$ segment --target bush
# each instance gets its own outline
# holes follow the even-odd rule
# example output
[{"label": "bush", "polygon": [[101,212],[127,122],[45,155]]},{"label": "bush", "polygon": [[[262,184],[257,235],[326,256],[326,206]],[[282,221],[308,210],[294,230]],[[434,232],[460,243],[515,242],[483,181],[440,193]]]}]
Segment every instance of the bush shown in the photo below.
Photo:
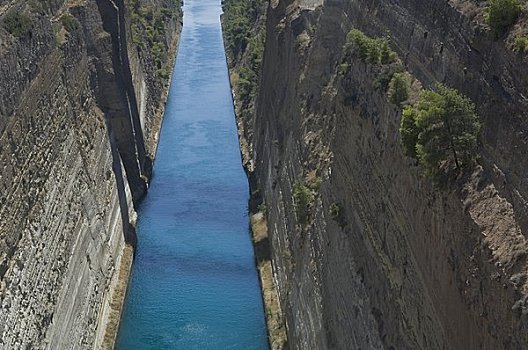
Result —
[{"label": "bush", "polygon": [[528,36],[518,36],[515,38],[515,42],[514,44],[516,49],[519,51],[523,52],[528,51]]},{"label": "bush", "polygon": [[332,219],[336,221],[342,230],[346,225],[346,221],[343,212],[342,206],[338,203],[334,203],[330,205],[330,214],[332,217]]},{"label": "bush", "polygon": [[320,188],[322,184],[322,179],[319,177],[315,177],[309,181],[308,186],[310,189],[316,192],[319,191]]},{"label": "bush", "polygon": [[3,22],[3,26],[8,32],[14,36],[19,38],[24,36],[31,31],[32,25],[32,20],[28,16],[21,13],[11,11],[4,17]]},{"label": "bush", "polygon": [[400,131],[401,141],[404,149],[404,153],[408,156],[412,157],[417,158],[416,147],[418,140],[419,131],[415,123],[418,117],[418,111],[411,106],[407,106],[403,109],[402,116],[400,127]]},{"label": "bush", "polygon": [[470,164],[475,159],[477,144],[477,137],[480,127],[474,104],[456,90],[439,84],[435,91],[425,91],[415,106],[404,108],[400,128],[401,138],[406,154],[416,157],[429,175],[436,178],[443,173],[448,173],[451,169],[461,170],[463,166]]},{"label": "bush", "polygon": [[357,29],[352,29],[347,35],[347,43],[346,47],[349,48],[353,45],[357,46],[359,56],[363,61],[374,64],[387,64],[395,61],[397,57],[396,53],[389,48],[389,40],[386,38],[373,38],[369,37]]},{"label": "bush", "polygon": [[70,33],[78,29],[79,27],[79,22],[72,16],[68,14],[65,14],[61,16],[61,22],[64,28]]},{"label": "bush", "polygon": [[293,190],[293,195],[294,203],[296,214],[298,221],[301,225],[305,225],[308,221],[309,213],[310,208],[314,200],[314,196],[311,190],[304,183],[300,182],[295,182]]},{"label": "bush", "polygon": [[505,33],[508,28],[516,21],[521,11],[521,7],[518,0],[490,0],[488,6],[485,11],[485,18],[488,25],[496,37],[497,37]]},{"label": "bush", "polygon": [[390,101],[394,104],[399,106],[403,102],[407,100],[409,96],[410,84],[408,79],[405,73],[395,73],[390,81],[389,86],[388,93]]},{"label": "bush", "polygon": [[338,67],[338,72],[344,75],[348,74],[348,73],[350,69],[350,65],[347,63],[341,63]]}]

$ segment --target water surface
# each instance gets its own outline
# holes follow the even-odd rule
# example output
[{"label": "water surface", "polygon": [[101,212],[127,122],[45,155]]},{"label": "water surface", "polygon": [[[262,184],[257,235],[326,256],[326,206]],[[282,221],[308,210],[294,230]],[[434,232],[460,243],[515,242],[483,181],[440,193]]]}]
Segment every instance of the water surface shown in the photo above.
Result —
[{"label": "water surface", "polygon": [[148,194],[139,211],[138,230],[139,243],[117,343],[118,350],[207,349],[268,349],[261,297],[249,234],[247,213],[248,185],[241,163],[219,19],[221,8],[219,0],[185,0],[184,25],[163,124],[153,178]]}]

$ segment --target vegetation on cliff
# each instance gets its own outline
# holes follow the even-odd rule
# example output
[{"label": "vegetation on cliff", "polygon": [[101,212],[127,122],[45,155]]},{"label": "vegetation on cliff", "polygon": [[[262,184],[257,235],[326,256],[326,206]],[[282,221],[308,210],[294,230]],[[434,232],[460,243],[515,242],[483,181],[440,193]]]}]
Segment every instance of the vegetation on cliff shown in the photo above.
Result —
[{"label": "vegetation on cliff", "polygon": [[306,225],[308,221],[309,216],[310,208],[314,200],[314,195],[311,189],[307,185],[302,182],[296,182],[293,187],[293,197],[295,208],[296,214],[298,221],[301,225]]},{"label": "vegetation on cliff", "polygon": [[[413,105],[406,106],[403,110],[400,128],[401,140],[407,155],[418,159],[428,175],[437,180],[443,175],[448,175],[454,170],[460,170],[475,159],[477,144],[477,138],[480,128],[480,123],[473,104],[469,99],[461,95],[458,91],[439,84],[434,91],[423,91],[419,100]],[[411,82],[412,76],[406,71],[397,55],[390,47],[390,41],[386,38],[369,37],[357,29],[352,29],[347,35],[344,50],[344,60],[339,67],[339,71],[345,75],[349,74],[351,57],[355,56],[364,62],[373,66],[373,73],[377,75],[373,85],[377,89],[386,92],[390,102],[398,106],[404,105],[410,99],[411,93],[417,95],[417,91],[411,92]]]},{"label": "vegetation on cliff", "polygon": [[167,56],[166,31],[166,24],[169,20],[178,16],[178,0],[171,0],[172,4],[168,7],[156,8],[149,4],[143,4],[138,0],[130,0],[128,8],[130,13],[131,23],[130,25],[132,42],[141,50],[145,50],[149,52],[152,58],[157,74],[164,79],[169,79],[170,69],[167,65],[168,60]]},{"label": "vegetation on cliff", "polygon": [[474,104],[467,98],[454,89],[438,84],[435,91],[424,91],[419,101],[413,106],[404,107],[400,129],[402,143],[407,155],[417,158],[419,162],[424,168],[429,176],[435,178],[448,173],[454,169],[459,170],[473,161],[476,155],[477,143],[477,138],[480,128],[479,118],[476,113]]},{"label": "vegetation on cliff", "polygon": [[410,93],[410,75],[406,72],[404,67],[396,52],[390,48],[390,39],[382,37],[370,37],[366,35],[358,29],[353,29],[346,35],[346,42],[343,49],[344,53],[343,62],[338,66],[338,71],[343,75],[349,74],[351,59],[358,58],[362,61],[372,66],[377,77],[374,82],[374,88],[387,93],[390,102],[398,106],[402,105],[409,97]]},{"label": "vegetation on cliff", "polygon": [[265,38],[265,33],[263,25],[257,24],[264,11],[262,0],[226,0],[223,5],[224,7],[223,28],[226,41],[227,54],[233,61],[243,63],[239,64],[231,79],[239,99],[242,104],[242,113],[248,112],[249,106],[256,96],[257,87],[260,77]]},{"label": "vegetation on cliff", "polygon": [[8,32],[14,36],[19,38],[24,36],[29,33],[32,27],[32,22],[31,18],[24,14],[19,12],[11,11],[4,16],[2,25]]},{"label": "vegetation on cliff", "polygon": [[263,1],[257,0],[226,0],[223,4],[225,13],[223,21],[223,28],[225,35],[228,48],[234,56],[237,56],[243,52],[244,52],[252,37],[251,33],[253,25],[260,14],[260,7]]},{"label": "vegetation on cliff", "polygon": [[515,38],[515,43],[514,41],[515,48],[519,51],[524,52],[528,51],[528,35],[520,35]]},{"label": "vegetation on cliff", "polygon": [[521,11],[521,6],[518,0],[490,0],[487,9],[486,7],[485,17],[488,25],[496,37],[502,35],[517,19]]},{"label": "vegetation on cliff", "polygon": [[344,229],[347,224],[342,204],[338,203],[332,203],[329,208],[329,212],[333,220],[335,220],[341,229]]},{"label": "vegetation on cliff", "polygon": [[74,17],[69,14],[65,14],[61,16],[61,22],[67,32],[72,32],[79,28],[79,23]]},{"label": "vegetation on cliff", "polygon": [[353,28],[347,35],[347,42],[346,47],[349,51],[351,47],[355,46],[357,49],[360,57],[363,61],[375,64],[381,63],[382,64],[387,64],[396,61],[397,57],[396,53],[389,48],[389,40],[386,38],[377,38],[369,37],[359,30]]},{"label": "vegetation on cliff", "polygon": [[399,106],[400,105],[409,98],[410,86],[409,80],[405,73],[394,73],[389,83],[388,95],[391,102]]}]

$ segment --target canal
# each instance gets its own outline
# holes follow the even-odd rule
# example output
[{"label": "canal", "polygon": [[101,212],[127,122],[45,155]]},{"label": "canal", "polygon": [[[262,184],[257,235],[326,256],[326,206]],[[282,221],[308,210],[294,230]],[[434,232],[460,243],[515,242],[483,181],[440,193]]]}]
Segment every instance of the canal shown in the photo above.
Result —
[{"label": "canal", "polygon": [[183,29],[168,99],[153,176],[148,195],[140,207],[138,225],[138,245],[116,347],[120,350],[205,349],[268,349],[268,345],[261,296],[250,238],[247,213],[248,185],[241,163],[233,108],[219,18],[221,11],[220,0],[185,0]]}]

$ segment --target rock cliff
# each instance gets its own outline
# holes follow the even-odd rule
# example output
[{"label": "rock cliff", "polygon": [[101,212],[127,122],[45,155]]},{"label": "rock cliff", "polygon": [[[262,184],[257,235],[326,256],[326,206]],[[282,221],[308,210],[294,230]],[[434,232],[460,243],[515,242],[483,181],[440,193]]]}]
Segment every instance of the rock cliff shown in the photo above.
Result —
[{"label": "rock cliff", "polygon": [[[267,13],[262,69],[253,101],[254,109],[248,117],[239,112],[241,146],[251,183],[253,199],[267,215],[274,278],[286,320],[289,346],[298,349],[528,349],[527,260],[528,181],[526,177],[527,159],[527,55],[513,50],[514,34],[526,33],[527,15],[526,9],[510,32],[496,41],[484,24],[483,11],[486,1],[408,0],[399,1],[361,0],[338,1],[270,1]],[[478,165],[444,187],[433,184],[413,160],[403,154],[399,138],[400,109],[389,102],[386,90],[380,88],[381,69],[354,57],[347,64],[347,71],[340,69],[345,57],[343,50],[347,33],[354,27],[371,36],[390,36],[391,44],[406,68],[425,88],[441,81],[473,99],[482,121]],[[310,190],[306,214],[296,209],[304,187]],[[234,84],[238,107],[247,105]],[[231,67],[235,72],[242,63],[235,60]]]},{"label": "rock cliff", "polygon": [[3,0],[0,4],[0,340],[0,349],[81,349],[102,348],[112,302],[113,287],[117,282],[125,245],[135,243],[135,207],[145,193],[155,152],[170,72],[181,25],[180,4],[173,0],[45,0],[24,1]]}]

